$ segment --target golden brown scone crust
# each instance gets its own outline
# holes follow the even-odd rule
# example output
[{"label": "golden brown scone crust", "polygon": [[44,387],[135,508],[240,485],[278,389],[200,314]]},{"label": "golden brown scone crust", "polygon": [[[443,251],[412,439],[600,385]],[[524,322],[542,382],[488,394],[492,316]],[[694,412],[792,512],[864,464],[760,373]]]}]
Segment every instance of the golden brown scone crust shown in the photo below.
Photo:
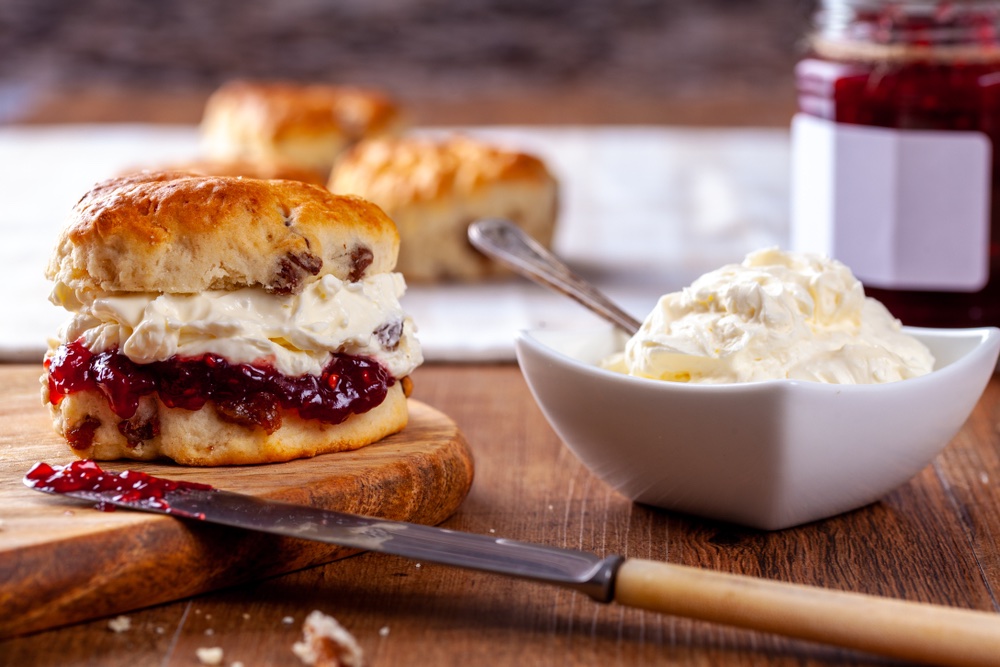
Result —
[{"label": "golden brown scone crust", "polygon": [[77,203],[47,269],[47,277],[83,291],[188,293],[257,285],[274,294],[296,293],[307,278],[330,274],[348,281],[394,269],[400,241],[394,224],[377,206],[355,197],[337,197],[322,188],[299,182],[199,176],[181,172],[144,172],[99,183]]},{"label": "golden brown scone crust", "polygon": [[397,133],[404,125],[399,107],[385,95],[375,90],[318,84],[308,85],[279,82],[234,81],[221,86],[207,101],[201,127],[205,148],[209,157],[226,159],[237,157],[260,161],[281,160],[327,175],[338,153],[361,139]]},{"label": "golden brown scone crust", "polygon": [[337,163],[331,175],[329,189],[336,193],[357,195],[376,203],[396,222],[402,241],[397,268],[410,282],[430,282],[444,280],[471,281],[508,274],[507,270],[478,253],[467,241],[467,226],[476,219],[491,217],[509,218],[544,245],[550,245],[554,232],[557,213],[557,181],[538,157],[463,136],[442,139],[408,137],[366,140],[348,151]]},{"label": "golden brown scone crust", "polygon": [[[315,171],[301,168],[291,164],[274,161],[258,162],[245,159],[234,158],[225,160],[199,159],[186,162],[160,166],[154,171],[179,171],[188,172],[194,175],[242,177],[269,180],[295,180],[326,188],[326,180]],[[142,170],[134,169],[127,173],[135,173]]]},{"label": "golden brown scone crust", "polygon": [[97,391],[81,391],[65,396],[56,407],[47,402],[47,392],[43,387],[43,399],[49,407],[56,431],[68,439],[69,433],[89,419],[99,421],[94,440],[97,444],[86,449],[71,451],[79,457],[100,460],[130,459],[145,460],[168,458],[182,465],[203,466],[237,465],[280,462],[327,453],[357,449],[403,429],[408,422],[408,411],[402,383],[398,382],[389,387],[386,398],[378,407],[334,425],[299,418],[293,412],[283,413],[282,425],[271,434],[258,427],[250,427],[223,421],[209,402],[199,410],[166,407],[154,394],[142,398],[137,416],[146,420],[156,414],[160,428],[159,436],[131,445],[118,429],[119,418],[112,412],[104,395]]}]

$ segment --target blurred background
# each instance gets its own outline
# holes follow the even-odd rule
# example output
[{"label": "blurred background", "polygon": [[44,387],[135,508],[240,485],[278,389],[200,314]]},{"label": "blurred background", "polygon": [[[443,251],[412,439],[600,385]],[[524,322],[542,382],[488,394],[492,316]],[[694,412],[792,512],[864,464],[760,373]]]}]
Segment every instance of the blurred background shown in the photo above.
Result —
[{"label": "blurred background", "polygon": [[[788,225],[789,123],[795,108],[793,69],[803,49],[814,0],[0,0],[0,237],[0,282],[20,285],[8,298],[8,310],[22,315],[0,321],[0,346],[39,356],[36,346],[58,327],[63,315],[45,300],[50,290],[41,268],[71,207],[95,182],[128,169],[181,162],[198,156],[197,124],[208,95],[229,79],[246,78],[361,85],[390,92],[417,126],[475,126],[479,136],[541,155],[560,182],[560,217],[554,249],[633,313],[647,313],[659,295],[680,287],[704,271],[741,258],[748,250],[786,242]],[[465,292],[410,289],[407,307],[420,324],[425,353],[436,358],[473,358],[486,353],[512,358],[513,333],[549,321],[591,317],[572,302],[514,282],[485,298],[475,285]]]},{"label": "blurred background", "polygon": [[94,122],[197,122],[206,96],[220,83],[236,77],[333,82],[377,87],[388,91],[407,107],[417,124],[584,123],[786,126],[795,106],[792,73],[814,3],[810,0],[179,0],[164,2],[135,0],[0,0],[0,123]]}]

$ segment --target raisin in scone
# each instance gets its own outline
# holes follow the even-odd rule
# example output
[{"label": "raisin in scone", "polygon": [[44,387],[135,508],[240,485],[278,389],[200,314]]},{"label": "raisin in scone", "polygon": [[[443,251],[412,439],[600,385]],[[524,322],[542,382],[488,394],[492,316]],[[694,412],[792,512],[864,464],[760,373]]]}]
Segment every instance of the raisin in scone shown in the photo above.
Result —
[{"label": "raisin in scone", "polygon": [[101,182],[80,200],[47,268],[47,276],[56,283],[51,298],[73,314],[46,356],[42,391],[57,428],[78,456],[97,459],[166,457],[187,465],[247,464],[280,461],[361,447],[402,429],[406,425],[409,375],[423,360],[413,324],[398,304],[406,283],[393,269],[400,243],[394,223],[376,206],[356,197],[340,197],[305,183],[150,172]]},{"label": "raisin in scone", "polygon": [[284,163],[317,172],[325,181],[337,156],[348,147],[365,138],[384,136],[398,132],[405,124],[399,106],[382,92],[368,89],[317,84],[306,85],[283,82],[234,81],[223,85],[210,96],[206,104],[201,125],[203,145],[207,158],[220,160],[241,159],[257,163]]},{"label": "raisin in scone", "polygon": [[507,270],[476,251],[467,240],[467,226],[477,219],[495,217],[510,219],[545,246],[550,245],[554,233],[557,213],[557,182],[540,158],[519,151],[507,149],[464,136],[454,136],[441,139],[418,137],[376,139],[362,142],[346,153],[335,165],[328,187],[332,192],[358,195],[379,205],[397,224],[402,243],[397,269],[411,282],[472,281],[508,274]]}]

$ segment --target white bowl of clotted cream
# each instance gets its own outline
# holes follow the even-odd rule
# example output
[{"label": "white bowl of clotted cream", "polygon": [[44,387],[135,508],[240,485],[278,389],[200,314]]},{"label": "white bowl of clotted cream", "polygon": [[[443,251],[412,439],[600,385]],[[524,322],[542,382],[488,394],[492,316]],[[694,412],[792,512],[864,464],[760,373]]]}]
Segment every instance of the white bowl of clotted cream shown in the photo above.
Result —
[{"label": "white bowl of clotted cream", "polygon": [[559,437],[594,474],[631,500],[675,511],[774,531],[827,517],[867,505],[912,478],[944,448],[969,416],[994,370],[1000,350],[1000,330],[993,328],[969,329],[902,329],[927,345],[935,359],[934,369],[926,375],[883,384],[835,384],[787,379],[740,383],[690,384],[635,377],[601,368],[601,361],[624,348],[627,336],[608,327],[586,331],[543,330],[522,332],[515,342],[518,361],[535,399]]}]

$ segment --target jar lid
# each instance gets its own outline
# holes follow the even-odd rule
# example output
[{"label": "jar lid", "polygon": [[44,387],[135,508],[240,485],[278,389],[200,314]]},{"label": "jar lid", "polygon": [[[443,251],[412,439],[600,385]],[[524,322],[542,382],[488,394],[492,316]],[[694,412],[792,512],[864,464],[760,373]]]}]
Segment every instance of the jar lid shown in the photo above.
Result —
[{"label": "jar lid", "polygon": [[955,9],[969,9],[1000,8],[1000,1],[996,0],[821,0],[822,7],[829,9],[858,9],[889,10],[904,13],[927,13],[937,11],[947,11]]},{"label": "jar lid", "polygon": [[944,64],[957,63],[1000,63],[1000,0],[822,0],[822,7],[816,16],[818,29],[811,39],[813,49],[821,55],[836,59],[891,62],[924,61]]},{"label": "jar lid", "polygon": [[940,6],[944,7],[957,5],[961,6],[974,5],[996,5],[999,3],[995,0],[822,0],[822,4],[827,5],[833,4],[840,5],[883,7],[894,7],[905,8],[910,6],[925,7],[933,7]]}]

